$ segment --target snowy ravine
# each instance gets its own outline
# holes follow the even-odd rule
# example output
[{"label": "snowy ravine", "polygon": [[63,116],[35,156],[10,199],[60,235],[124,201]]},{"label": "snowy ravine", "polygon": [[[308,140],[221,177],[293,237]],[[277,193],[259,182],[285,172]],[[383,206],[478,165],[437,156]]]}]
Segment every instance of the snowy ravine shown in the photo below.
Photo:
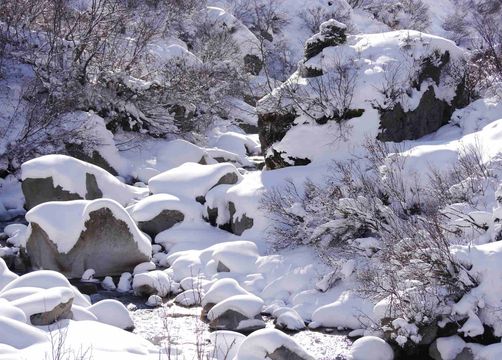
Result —
[{"label": "snowy ravine", "polygon": [[0,0],[0,360],[502,360],[502,0]]}]

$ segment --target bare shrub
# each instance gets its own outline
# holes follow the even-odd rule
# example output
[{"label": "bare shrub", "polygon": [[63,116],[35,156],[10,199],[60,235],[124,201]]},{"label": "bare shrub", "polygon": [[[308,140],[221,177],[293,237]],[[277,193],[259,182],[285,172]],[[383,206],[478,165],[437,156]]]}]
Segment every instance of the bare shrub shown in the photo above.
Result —
[{"label": "bare shrub", "polygon": [[350,13],[342,9],[328,9],[322,6],[313,6],[315,7],[310,7],[305,11],[300,12],[299,15],[307,27],[311,32],[313,34],[317,33],[321,24],[326,21],[330,19],[334,19],[348,26],[349,28],[348,32],[351,32],[350,27]]},{"label": "bare shrub", "polygon": [[334,120],[341,124],[345,120],[361,115],[358,110],[352,108],[355,87],[357,83],[358,75],[353,60],[344,61],[340,58],[333,58],[330,64],[331,67],[326,74],[307,79],[307,84],[305,85],[294,82],[289,82],[283,86],[283,97],[293,104],[298,109],[298,113],[302,113],[313,120],[319,123],[324,123],[330,120]]},{"label": "bare shrub", "polygon": [[410,29],[422,31],[428,28],[430,24],[429,7],[421,0],[402,0],[398,2],[391,2],[384,0],[374,0],[369,4],[365,8],[369,11],[378,19],[393,29]]}]

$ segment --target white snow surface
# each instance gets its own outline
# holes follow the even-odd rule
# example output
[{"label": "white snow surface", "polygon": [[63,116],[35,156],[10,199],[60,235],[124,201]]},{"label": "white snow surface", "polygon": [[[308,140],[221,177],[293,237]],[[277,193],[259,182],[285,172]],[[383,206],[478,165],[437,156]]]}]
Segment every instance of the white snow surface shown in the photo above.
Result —
[{"label": "white snow surface", "polygon": [[202,206],[191,198],[180,198],[170,194],[166,194],[156,194],[149,196],[130,206],[127,209],[132,218],[137,222],[151,220],[165,210],[175,210],[181,212],[185,216],[184,221],[189,221],[200,220],[202,217]]}]

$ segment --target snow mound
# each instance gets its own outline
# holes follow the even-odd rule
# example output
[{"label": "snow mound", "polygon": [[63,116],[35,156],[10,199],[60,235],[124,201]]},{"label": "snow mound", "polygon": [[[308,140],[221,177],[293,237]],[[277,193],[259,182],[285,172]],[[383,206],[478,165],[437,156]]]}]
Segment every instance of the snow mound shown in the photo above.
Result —
[{"label": "snow mound", "polygon": [[203,297],[203,293],[196,289],[190,289],[184,291],[176,296],[174,300],[177,304],[184,306],[189,306],[200,305],[201,303],[201,298]]},{"label": "snow mound", "polygon": [[238,282],[235,279],[228,278],[224,279],[221,279],[214,282],[205,295],[202,300],[202,305],[204,306],[208,304],[216,304],[228,298],[238,295],[248,295],[249,293],[240,286]]},{"label": "snow mound", "polygon": [[[0,297],[15,289],[25,288],[48,289],[55,287],[65,287],[71,289],[74,293],[74,299],[73,303],[80,306],[87,307],[91,305],[90,301],[75,288],[70,284],[66,277],[57,272],[48,270],[39,270],[19,277],[11,282],[0,291]],[[34,291],[30,291],[31,294]]]},{"label": "snow mound", "polygon": [[30,210],[26,215],[27,222],[38,224],[47,234],[52,242],[53,241],[60,253],[68,253],[76,244],[80,235],[85,229],[85,223],[90,219],[89,213],[105,208],[111,210],[115,218],[126,223],[133,238],[137,245],[140,252],[146,256],[150,257],[152,249],[150,240],[143,234],[139,230],[130,216],[120,204],[111,199],[98,199],[96,200],[78,200],[63,202],[51,202],[41,204]]},{"label": "snow mound", "polygon": [[254,332],[243,341],[236,356],[236,360],[263,360],[268,358],[270,353],[272,354],[279,349],[284,349],[297,356],[297,358],[305,360],[314,360],[314,357],[309,354],[291,337],[278,330],[272,329],[263,329]]},{"label": "snow mound", "polygon": [[350,356],[349,354],[351,360],[394,360],[394,354],[392,348],[383,340],[377,337],[373,336],[366,336],[356,340],[353,344],[350,351]]},{"label": "snow mound", "polygon": [[0,292],[10,283],[18,278],[18,275],[9,270],[5,262],[1,257],[0,259]]},{"label": "snow mound", "polygon": [[87,310],[96,316],[99,322],[117,327],[121,329],[130,329],[134,328],[134,324],[130,314],[126,307],[123,304],[116,300],[109,299],[105,299],[100,301],[93,305],[87,308]]},{"label": "snow mound", "polygon": [[53,287],[49,289],[41,289],[35,293],[10,302],[11,304],[22,310],[25,314],[27,319],[36,314],[48,312],[52,310],[61,304],[65,304],[74,299],[74,291],[67,287]]},{"label": "snow mound", "polygon": [[111,174],[99,167],[71,157],[63,155],[46,155],[28,161],[22,164],[21,168],[22,172],[22,180],[52,178],[54,187],[61,186],[62,189],[72,193],[78,194],[82,199],[86,198],[87,191],[86,180],[86,174],[93,175],[101,192],[103,197],[113,199],[122,205],[126,205],[135,199],[141,198],[147,195],[147,190],[130,186],[121,182]]},{"label": "snow mound", "polygon": [[181,198],[168,194],[155,194],[145,198],[127,208],[128,211],[132,218],[137,222],[147,221],[153,219],[163,211],[166,210],[175,210],[184,214],[184,221],[194,221],[202,218],[202,206],[198,203],[188,198]]},{"label": "snow mound", "polygon": [[164,193],[186,198],[194,199],[201,196],[205,196],[210,189],[220,184],[236,184],[242,177],[234,165],[226,163],[209,165],[203,165],[195,163],[186,163],[178,167],[162,173],[150,179],[148,185],[152,194]]}]

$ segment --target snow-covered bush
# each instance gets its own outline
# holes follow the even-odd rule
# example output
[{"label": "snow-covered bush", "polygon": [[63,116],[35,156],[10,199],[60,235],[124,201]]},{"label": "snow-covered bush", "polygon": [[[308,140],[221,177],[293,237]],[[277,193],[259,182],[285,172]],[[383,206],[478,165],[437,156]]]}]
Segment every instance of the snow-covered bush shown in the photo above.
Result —
[{"label": "snow-covered bush", "polygon": [[[420,342],[419,330],[449,313],[449,306],[477,284],[477,280],[468,274],[466,266],[455,258],[450,249],[453,244],[468,244],[473,237],[484,234],[489,226],[469,210],[480,205],[486,195],[492,194],[494,185],[493,176],[481,159],[482,151],[474,146],[463,149],[457,163],[446,171],[432,171],[431,181],[419,181],[406,174],[407,158],[386,144],[376,141],[367,143],[367,156],[345,162],[334,162],[332,170],[321,185],[308,180],[301,188],[291,182],[283,188],[277,188],[266,195],[263,204],[274,221],[271,238],[275,247],[314,246],[322,259],[332,265],[335,275],[341,271],[339,267],[349,259],[356,260],[355,274],[360,284],[360,293],[376,302],[377,325],[387,332],[393,341],[401,335],[415,343]],[[463,207],[459,203],[473,205]]]}]

